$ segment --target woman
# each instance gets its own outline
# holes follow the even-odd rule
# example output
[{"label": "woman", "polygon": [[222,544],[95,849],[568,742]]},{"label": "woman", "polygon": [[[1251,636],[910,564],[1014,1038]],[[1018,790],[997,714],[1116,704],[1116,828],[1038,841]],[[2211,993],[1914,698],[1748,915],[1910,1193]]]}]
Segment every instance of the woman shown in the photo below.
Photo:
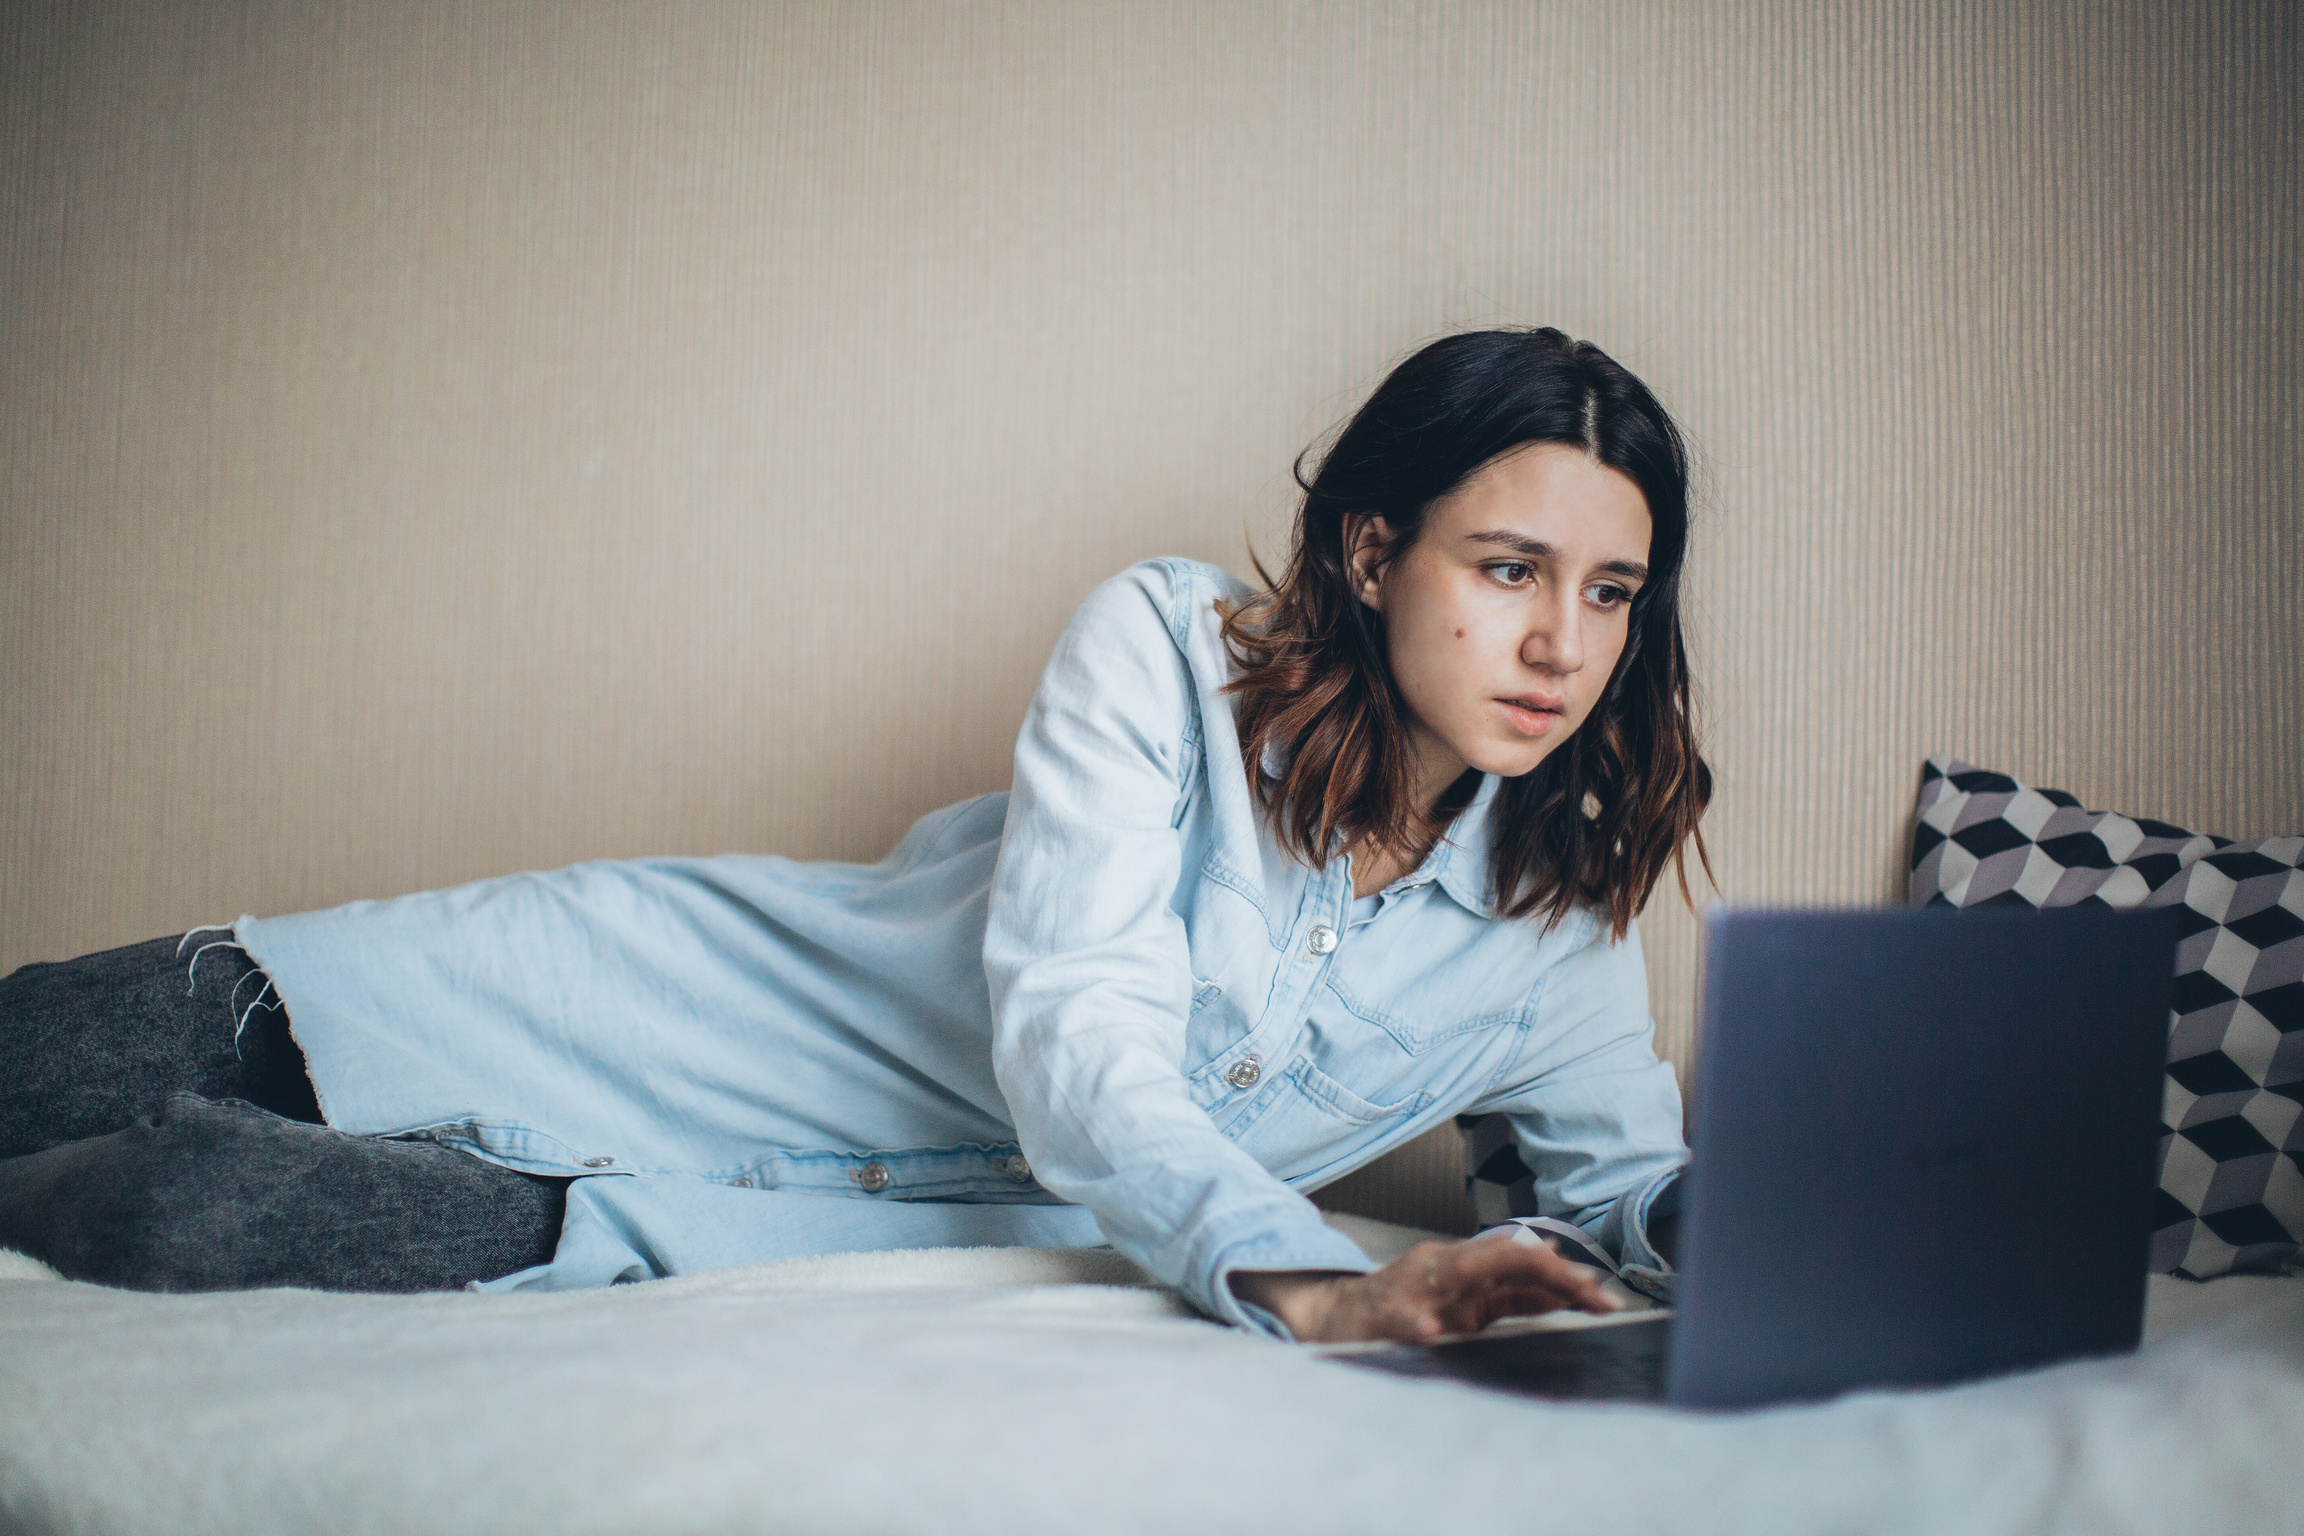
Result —
[{"label": "woman", "polygon": [[599,863],[219,929],[14,974],[0,995],[20,1072],[0,1106],[0,1239],[88,1277],[167,1289],[286,1282],[364,1288],[586,1286],[800,1253],[953,1243],[1111,1243],[1216,1317],[1301,1339],[1411,1338],[1556,1306],[1610,1306],[1591,1273],[1538,1244],[1432,1244],[1379,1271],[1301,1195],[1464,1110],[1510,1114],[1544,1208],[1580,1225],[1651,1290],[1670,1270],[1657,1244],[1682,1156],[1674,1078],[1652,1054],[1634,915],[1691,838],[1710,791],[1693,739],[1676,603],[1686,527],[1685,452],[1650,392],[1597,349],[1543,329],[1448,337],[1404,362],[1355,415],[1305,487],[1290,565],[1263,593],[1190,561],[1139,564],[1091,593],[1059,642],[1019,736],[1012,789],[931,814],[873,867],[743,856]]}]

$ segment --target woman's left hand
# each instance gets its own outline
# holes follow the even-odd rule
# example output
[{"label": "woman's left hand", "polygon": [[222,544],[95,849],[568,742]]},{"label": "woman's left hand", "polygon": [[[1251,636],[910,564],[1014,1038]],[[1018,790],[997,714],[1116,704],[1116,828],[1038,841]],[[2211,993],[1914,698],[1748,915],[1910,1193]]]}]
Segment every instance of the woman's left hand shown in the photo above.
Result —
[{"label": "woman's left hand", "polygon": [[1595,1269],[1565,1260],[1547,1244],[1497,1234],[1460,1242],[1424,1241],[1376,1272],[1361,1275],[1302,1271],[1236,1271],[1230,1276],[1234,1295],[1277,1316],[1298,1341],[1334,1343],[1379,1340],[1418,1342],[1443,1334],[1473,1332],[1500,1318],[1535,1315],[1563,1308],[1609,1313],[1623,1308]]}]

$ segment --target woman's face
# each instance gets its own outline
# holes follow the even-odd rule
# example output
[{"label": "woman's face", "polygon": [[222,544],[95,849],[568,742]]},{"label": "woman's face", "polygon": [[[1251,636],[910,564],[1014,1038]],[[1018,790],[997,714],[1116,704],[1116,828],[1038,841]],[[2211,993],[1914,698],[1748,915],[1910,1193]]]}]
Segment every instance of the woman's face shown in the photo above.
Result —
[{"label": "woman's face", "polygon": [[1627,638],[1630,599],[1645,580],[1653,526],[1643,495],[1630,478],[1570,446],[1546,443],[1517,448],[1491,461],[1429,510],[1418,538],[1378,570],[1372,557],[1396,536],[1382,517],[1357,520],[1351,527],[1357,595],[1382,617],[1393,674],[1412,716],[1426,805],[1468,767],[1512,777],[1532,771],[1582,724],[1607,686]]}]

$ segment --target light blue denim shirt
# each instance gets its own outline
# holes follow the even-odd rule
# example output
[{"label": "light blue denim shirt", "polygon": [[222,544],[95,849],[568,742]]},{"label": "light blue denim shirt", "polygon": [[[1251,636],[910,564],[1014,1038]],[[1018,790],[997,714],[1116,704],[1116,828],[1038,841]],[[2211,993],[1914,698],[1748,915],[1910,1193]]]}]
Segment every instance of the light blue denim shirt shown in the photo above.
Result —
[{"label": "light blue denim shirt", "polygon": [[1662,1274],[1642,1217],[1684,1159],[1674,1077],[1652,1054],[1640,949],[1587,910],[1550,929],[1491,915],[1488,779],[1425,864],[1355,910],[1348,859],[1315,872],[1279,851],[1256,812],[1236,739],[1215,603],[1246,591],[1218,568],[1166,559],[1135,566],[1091,593],[1060,640],[1018,738],[1013,788],[928,815],[877,865],[805,863],[757,855],[600,862],[235,926],[283,1000],[329,1124],[357,1134],[430,1139],[527,1172],[576,1176],[556,1257],[492,1285],[573,1288],[812,1253],[948,1244],[1085,1244],[1106,1240],[1215,1316],[1268,1329],[1273,1322],[1230,1296],[1235,1269],[1368,1269],[1359,1248],[1323,1222],[1304,1194],[1461,1112],[1508,1112],[1544,1210],[1588,1229],[1633,1270]]}]

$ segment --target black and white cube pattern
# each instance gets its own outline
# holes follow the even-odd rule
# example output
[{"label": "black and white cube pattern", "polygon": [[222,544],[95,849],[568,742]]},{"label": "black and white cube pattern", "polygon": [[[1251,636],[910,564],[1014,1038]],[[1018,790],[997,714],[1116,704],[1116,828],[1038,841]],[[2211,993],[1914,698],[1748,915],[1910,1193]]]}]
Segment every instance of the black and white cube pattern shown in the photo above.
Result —
[{"label": "black and white cube pattern", "polygon": [[1500,1112],[1474,1116],[1458,1116],[1456,1123],[1464,1139],[1466,1186],[1478,1228],[1485,1229],[1522,1217],[1541,1216],[1536,1198],[1534,1176],[1519,1156],[1515,1132],[1508,1117]]},{"label": "black and white cube pattern", "polygon": [[2093,901],[2116,907],[2176,908],[2180,933],[2164,1110],[2163,1160],[2152,1268],[2197,1279],[2291,1262],[2304,1244],[2304,868],[2304,836],[2233,842],[2149,820],[2084,810],[2074,797],[1947,759],[1930,759],[1923,771],[1912,850],[1911,900],[1917,905],[2058,907]]}]

